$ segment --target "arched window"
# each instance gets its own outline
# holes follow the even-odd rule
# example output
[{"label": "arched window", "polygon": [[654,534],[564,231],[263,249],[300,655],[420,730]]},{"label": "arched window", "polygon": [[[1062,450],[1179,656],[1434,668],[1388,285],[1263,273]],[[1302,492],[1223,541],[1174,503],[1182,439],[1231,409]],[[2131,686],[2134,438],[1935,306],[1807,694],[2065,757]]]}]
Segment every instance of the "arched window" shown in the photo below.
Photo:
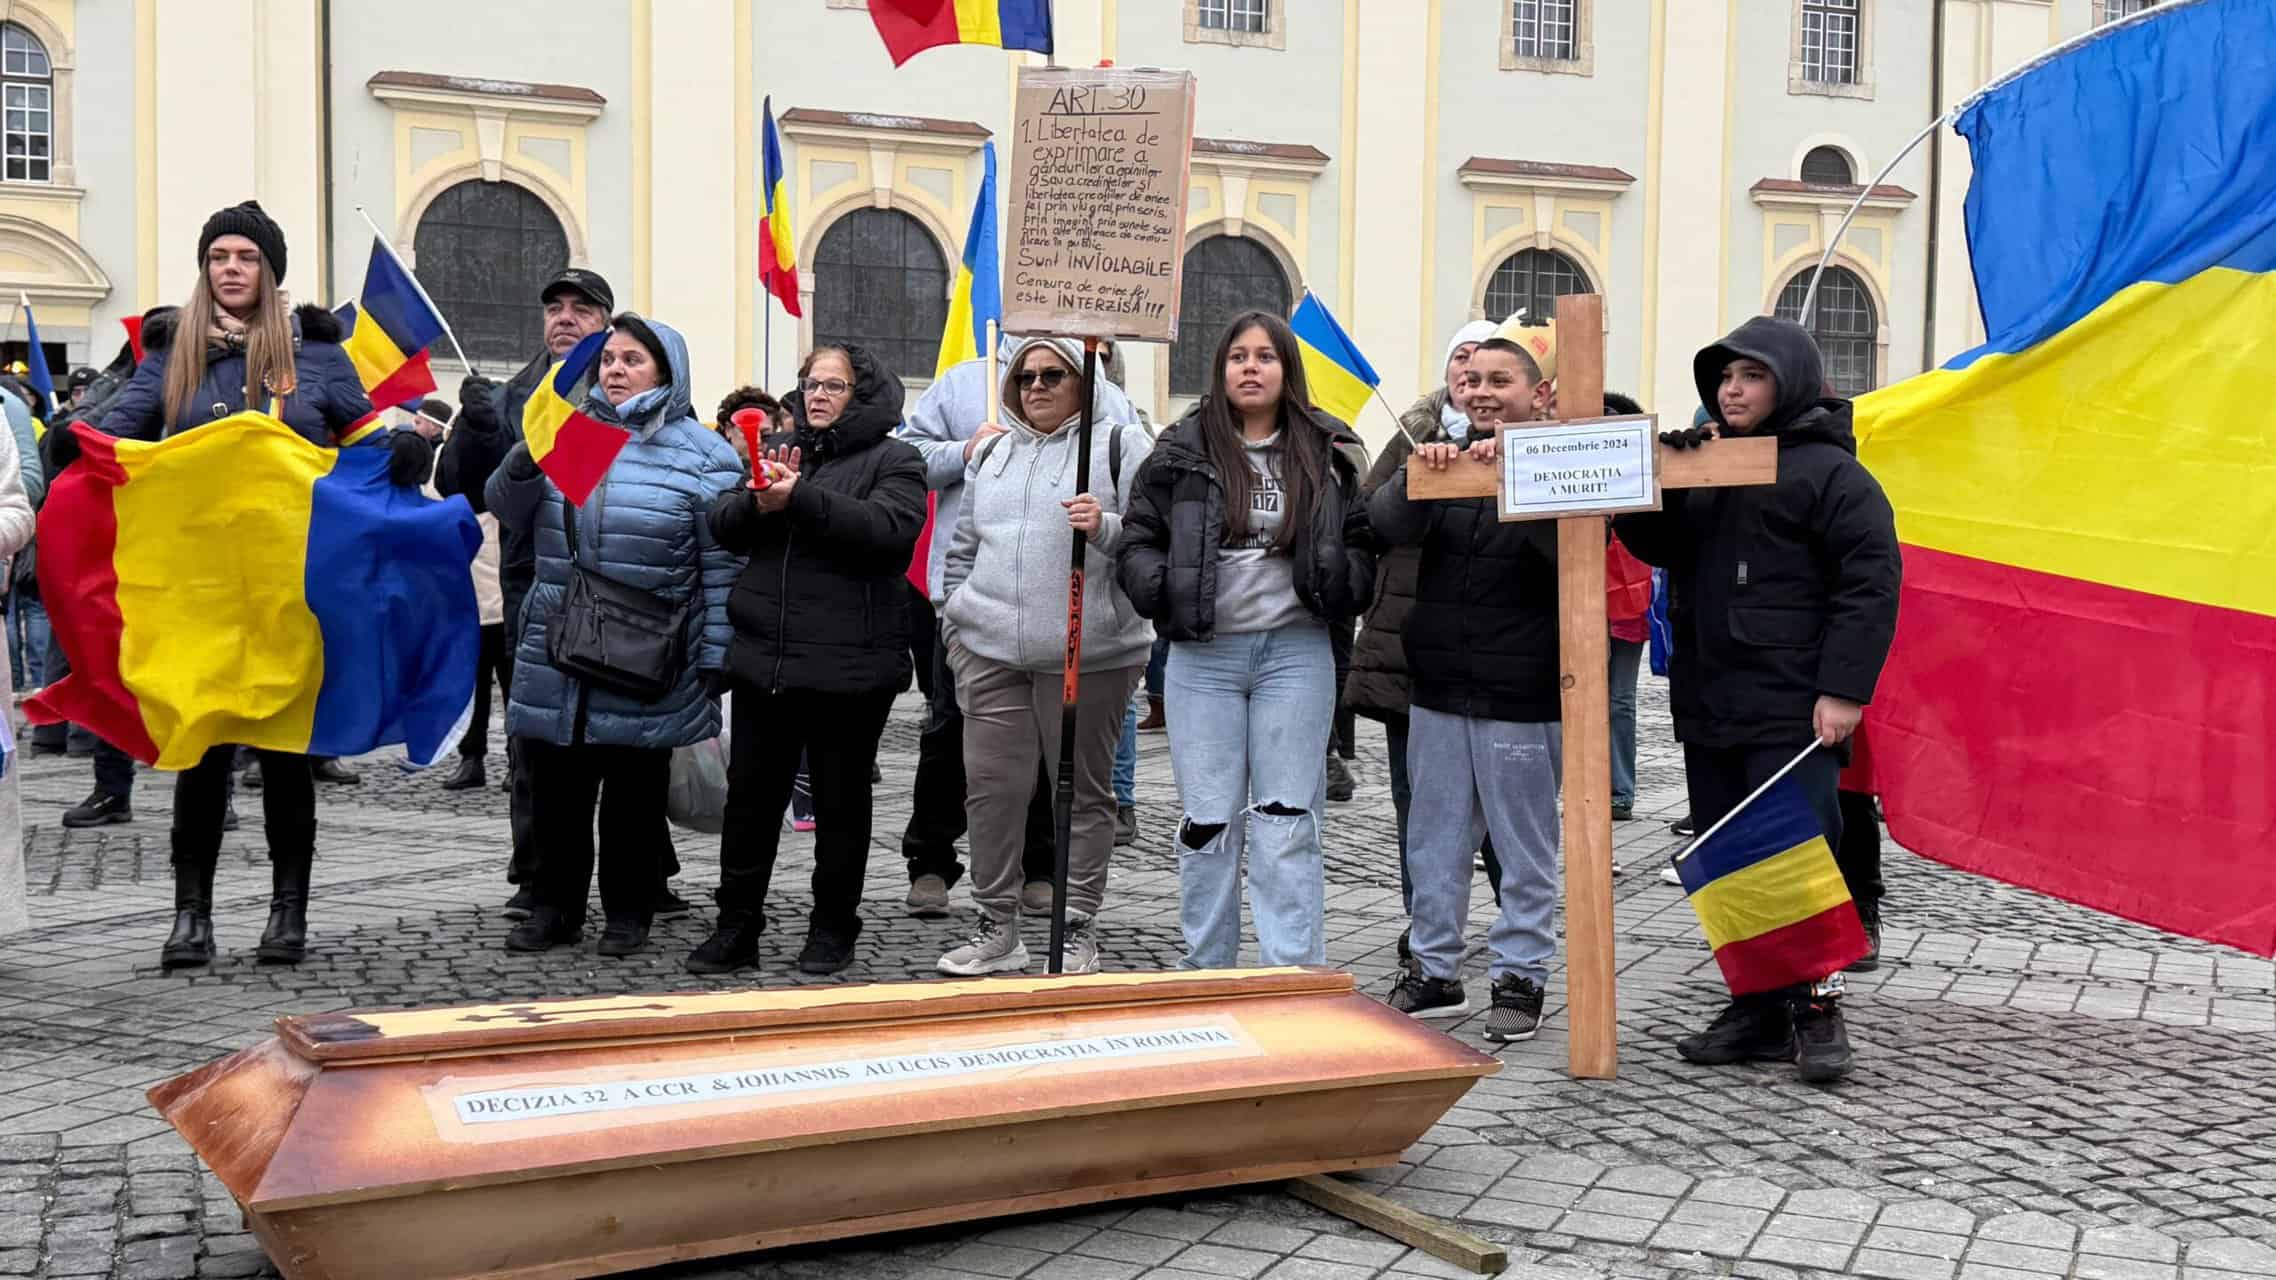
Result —
[{"label": "arched window", "polygon": [[558,219],[539,196],[513,183],[470,180],[447,188],[426,207],[414,235],[417,274],[471,358],[485,364],[522,364],[539,351],[544,327],[539,293],[569,262],[568,240]]},{"label": "arched window", "polygon": [[1484,300],[1485,319],[1498,323],[1523,309],[1529,320],[1554,320],[1556,297],[1590,291],[1591,287],[1585,274],[1574,260],[1553,250],[1528,249],[1519,250],[1501,263],[1489,279]]},{"label": "arched window", "polygon": [[1171,394],[1178,396],[1199,396],[1208,389],[1214,371],[1208,367],[1226,327],[1238,314],[1259,309],[1286,317],[1293,305],[1292,285],[1272,254],[1263,245],[1243,237],[1219,235],[1204,239],[1189,250],[1184,259],[1179,332],[1171,353]]},{"label": "arched window", "polygon": [[0,127],[0,147],[4,147],[4,169],[0,169],[0,177],[12,182],[50,182],[53,144],[53,74],[47,51],[40,41],[19,24],[0,24]]},{"label": "arched window", "polygon": [[854,210],[830,225],[815,253],[814,343],[842,343],[863,346],[901,378],[932,378],[948,311],[948,271],[942,250],[925,228],[910,215],[893,210],[866,208]]},{"label": "arched window", "polygon": [[1853,185],[1857,180],[1849,156],[1839,148],[1830,146],[1819,146],[1811,149],[1804,155],[1800,168],[1799,179],[1806,183],[1833,185]]},{"label": "arched window", "polygon": [[[1878,318],[1870,291],[1854,272],[1831,264],[1825,270],[1808,327],[1822,354],[1826,379],[1837,395],[1854,396],[1873,390],[1877,383]],[[1773,312],[1780,318],[1799,321],[1814,267],[1798,273],[1782,290]]]}]

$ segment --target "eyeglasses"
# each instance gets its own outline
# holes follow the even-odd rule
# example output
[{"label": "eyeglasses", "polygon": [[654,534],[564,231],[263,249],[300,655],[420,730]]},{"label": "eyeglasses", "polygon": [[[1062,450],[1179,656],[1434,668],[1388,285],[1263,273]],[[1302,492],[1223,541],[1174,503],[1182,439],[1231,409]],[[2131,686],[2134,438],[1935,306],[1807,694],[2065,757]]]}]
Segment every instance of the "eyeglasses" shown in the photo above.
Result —
[{"label": "eyeglasses", "polygon": [[816,379],[808,378],[800,381],[799,386],[807,395],[820,394],[835,398],[845,396],[851,389],[850,384],[843,380],[833,378],[827,379]]},{"label": "eyeglasses", "polygon": [[1015,373],[1013,379],[1015,387],[1022,392],[1038,385],[1045,391],[1055,390],[1071,375],[1067,369],[1054,367],[1038,371],[1022,371]]}]

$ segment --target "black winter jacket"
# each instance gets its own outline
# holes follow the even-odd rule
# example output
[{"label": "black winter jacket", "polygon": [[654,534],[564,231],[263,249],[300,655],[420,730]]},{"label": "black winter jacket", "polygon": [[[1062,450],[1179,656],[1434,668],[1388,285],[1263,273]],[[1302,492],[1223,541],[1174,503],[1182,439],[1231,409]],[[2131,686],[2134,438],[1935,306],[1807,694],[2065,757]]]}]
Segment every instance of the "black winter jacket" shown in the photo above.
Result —
[{"label": "black winter jacket", "polygon": [[1406,496],[1407,466],[1402,466],[1373,494],[1369,507],[1377,534],[1392,544],[1420,547],[1414,602],[1401,631],[1413,706],[1468,718],[1530,723],[1561,720],[1556,521],[1500,522],[1495,499],[1411,501]]},{"label": "black winter jacket", "polygon": [[1806,332],[1790,322],[1757,316],[1695,358],[1695,379],[1702,400],[1722,422],[1715,389],[1725,364],[1743,355],[1770,366],[1778,386],[1778,406],[1762,429],[1778,438],[1778,480],[1767,486],[1667,491],[1663,511],[1618,517],[1618,537],[1640,560],[1668,569],[1674,648],[1670,669],[1672,707],[1679,741],[1705,747],[1790,746],[1797,749],[1812,737],[1815,700],[1825,694],[1862,704],[1870,701],[1895,632],[1901,564],[1891,507],[1874,478],[1856,458],[1849,401],[1822,397],[1819,353]]},{"label": "black winter jacket", "polygon": [[[1377,531],[1386,544],[1379,554],[1373,593],[1355,642],[1343,692],[1344,704],[1357,715],[1384,722],[1405,721],[1411,704],[1411,681],[1402,637],[1405,624],[1415,604],[1421,551],[1418,545],[1390,545],[1390,538]],[[1449,393],[1442,387],[1419,398],[1400,418],[1404,430],[1389,439],[1362,481],[1361,498],[1370,499],[1396,476],[1403,476],[1402,466],[1418,442],[1426,444],[1447,438],[1441,412]]]},{"label": "black winter jacket", "polygon": [[728,602],[734,632],[728,667],[738,679],[765,690],[800,689],[828,693],[898,692],[908,687],[912,669],[905,575],[927,511],[923,457],[911,445],[890,436],[901,420],[903,386],[865,350],[851,348],[855,377],[851,402],[833,426],[821,431],[808,426],[802,392],[787,399],[798,429],[768,437],[766,448],[794,445],[802,450],[800,476],[787,509],[762,515],[748,486],[723,494],[709,513],[714,537],[726,550],[750,556]]},{"label": "black winter jacket", "polygon": [[[1138,613],[1155,621],[1158,634],[1171,641],[1207,641],[1214,638],[1218,560],[1224,533],[1224,493],[1205,451],[1197,409],[1162,432],[1133,482],[1118,552],[1117,577]],[[1358,479],[1366,460],[1365,446],[1347,424],[1314,409],[1309,420],[1332,440],[1329,454],[1336,481],[1314,505],[1311,524],[1291,546],[1296,596],[1311,614],[1325,623],[1353,619],[1365,606],[1372,588],[1377,544],[1358,493]]]},{"label": "black winter jacket", "polygon": [[[522,418],[527,402],[556,359],[543,350],[504,384],[483,382],[483,395],[467,396],[462,382],[460,413],[439,450],[435,471],[435,490],[443,496],[462,495],[478,514],[487,510],[486,485],[512,448],[523,439]],[[499,531],[499,573],[504,616],[512,634],[518,635],[519,617],[536,575],[536,548],[533,530],[501,527]],[[573,393],[573,402],[581,403],[589,381]]]}]

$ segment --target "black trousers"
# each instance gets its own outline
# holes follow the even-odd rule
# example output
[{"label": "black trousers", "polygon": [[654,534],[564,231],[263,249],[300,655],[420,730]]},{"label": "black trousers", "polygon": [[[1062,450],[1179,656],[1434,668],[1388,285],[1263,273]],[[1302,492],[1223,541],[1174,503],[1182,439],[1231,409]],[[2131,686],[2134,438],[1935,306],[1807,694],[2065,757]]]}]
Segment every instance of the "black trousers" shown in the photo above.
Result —
[{"label": "black trousers", "polygon": [[501,624],[484,624],[480,630],[480,644],[472,717],[458,748],[460,756],[478,759],[487,754],[488,731],[492,708],[491,685],[495,677],[503,696],[510,699],[512,659],[506,645],[505,626]]},{"label": "black trousers", "polygon": [[[175,861],[212,860],[219,852],[225,810],[232,791],[235,746],[217,746],[208,751],[199,763],[176,776],[172,832]],[[309,756],[262,750],[254,753],[262,774],[261,796],[271,861],[302,859],[313,855],[315,824],[315,791]]]},{"label": "black trousers", "polygon": [[[1688,744],[1684,747],[1686,782],[1697,830],[1705,832],[1778,771],[1801,748],[1799,743],[1790,746],[1714,748]],[[1844,816],[1838,800],[1838,776],[1844,764],[1834,751],[1823,749],[1810,753],[1788,776],[1796,781],[1825,831],[1829,847],[1838,853],[1843,847]],[[1806,986],[1761,994],[1763,999],[1798,998],[1809,990]],[[1866,904],[1853,881],[1849,890],[1863,912]],[[1845,880],[1850,879],[1850,866],[1842,866]]]},{"label": "black trousers", "polygon": [[1849,890],[1861,913],[1868,919],[1877,919],[1885,891],[1882,873],[1882,837],[1872,795],[1842,790],[1836,797],[1843,822],[1840,837],[1833,845],[1836,857]]},{"label": "black trousers", "polygon": [[595,813],[597,804],[599,833],[599,888],[607,918],[649,921],[663,880],[656,833],[665,823],[671,751],[588,744],[561,746],[535,739],[521,739],[520,746],[532,786],[545,800],[534,812],[534,836],[546,852],[536,882],[539,902],[580,923],[584,918],[595,867]]},{"label": "black trousers", "polygon": [[893,693],[829,694],[794,689],[772,694],[738,679],[733,684],[729,788],[721,844],[721,882],[718,899],[721,912],[763,913],[779,847],[782,820],[802,754],[807,761],[816,821],[811,927],[850,940],[860,933],[859,909],[872,832],[872,767],[894,697]]},{"label": "black trousers", "polygon": [[[901,843],[910,881],[926,874],[938,875],[951,887],[961,878],[965,869],[956,856],[955,843],[966,835],[967,782],[963,756],[962,715],[956,697],[955,677],[947,661],[947,648],[936,631],[931,650],[931,671],[927,719],[919,738],[919,754],[910,818]],[[1038,781],[1027,812],[1022,860],[1025,880],[1050,882],[1056,870],[1055,791],[1046,765],[1039,767]]]},{"label": "black trousers", "polygon": [[1336,687],[1336,704],[1329,750],[1348,762],[1356,757],[1356,716],[1345,703],[1343,692],[1349,676],[1355,642],[1355,621],[1328,623]]}]

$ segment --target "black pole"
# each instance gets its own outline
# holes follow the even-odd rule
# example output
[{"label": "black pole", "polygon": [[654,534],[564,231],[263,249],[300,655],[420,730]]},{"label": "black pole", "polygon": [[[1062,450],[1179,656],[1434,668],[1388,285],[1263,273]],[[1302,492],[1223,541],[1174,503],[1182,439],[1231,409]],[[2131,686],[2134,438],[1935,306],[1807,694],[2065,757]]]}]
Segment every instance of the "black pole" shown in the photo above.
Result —
[{"label": "black pole", "polygon": [[[1048,973],[1057,974],[1064,972],[1067,885],[1070,868],[1074,790],[1074,764],[1079,698],[1087,535],[1077,529],[1072,534],[1062,700],[1061,735],[1056,788],[1056,839]],[[1085,337],[1081,388],[1082,402],[1079,422],[1077,495],[1089,490],[1094,416],[1093,388],[1096,371],[1097,339]]]}]

